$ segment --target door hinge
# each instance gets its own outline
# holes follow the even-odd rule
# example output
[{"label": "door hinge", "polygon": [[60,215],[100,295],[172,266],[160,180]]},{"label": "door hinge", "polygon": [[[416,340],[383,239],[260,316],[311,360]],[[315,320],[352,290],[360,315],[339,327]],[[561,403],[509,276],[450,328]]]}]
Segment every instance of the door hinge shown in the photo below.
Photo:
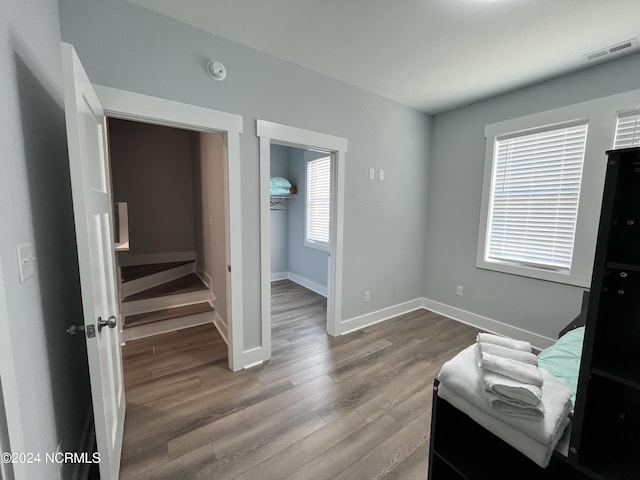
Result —
[{"label": "door hinge", "polygon": [[231,267],[232,266],[228,265],[228,272],[231,272]]}]

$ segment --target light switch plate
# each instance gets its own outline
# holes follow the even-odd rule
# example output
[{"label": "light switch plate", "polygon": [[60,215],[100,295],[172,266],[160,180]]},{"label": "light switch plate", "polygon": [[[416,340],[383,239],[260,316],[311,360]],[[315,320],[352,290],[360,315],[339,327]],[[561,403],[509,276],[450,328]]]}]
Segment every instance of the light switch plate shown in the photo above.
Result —
[{"label": "light switch plate", "polygon": [[35,275],[35,258],[33,254],[33,248],[31,243],[25,243],[17,246],[17,252],[19,271],[20,283],[24,282]]},{"label": "light switch plate", "polygon": [[385,171],[382,169],[380,169],[379,172],[379,179],[380,181],[384,181],[385,177]]},{"label": "light switch plate", "polygon": [[370,180],[374,180],[375,178],[375,169],[373,168],[369,168],[369,178]]}]

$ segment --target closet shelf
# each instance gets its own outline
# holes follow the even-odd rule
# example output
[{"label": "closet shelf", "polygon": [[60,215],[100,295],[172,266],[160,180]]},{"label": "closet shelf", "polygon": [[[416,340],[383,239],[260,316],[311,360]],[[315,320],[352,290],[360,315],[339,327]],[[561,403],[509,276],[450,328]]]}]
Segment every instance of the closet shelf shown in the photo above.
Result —
[{"label": "closet shelf", "polygon": [[295,198],[296,196],[296,194],[279,194],[275,195],[270,195],[270,198],[273,199],[284,199]]}]

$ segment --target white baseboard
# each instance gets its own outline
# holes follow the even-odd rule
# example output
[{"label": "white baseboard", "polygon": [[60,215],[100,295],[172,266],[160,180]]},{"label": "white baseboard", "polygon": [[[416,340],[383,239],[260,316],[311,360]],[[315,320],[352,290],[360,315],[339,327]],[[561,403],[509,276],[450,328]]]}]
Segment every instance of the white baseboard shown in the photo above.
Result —
[{"label": "white baseboard", "polygon": [[195,261],[196,255],[194,251],[185,251],[181,252],[169,252],[153,254],[132,254],[128,252],[117,252],[119,263],[122,266],[145,265],[149,264],[188,261]]},{"label": "white baseboard", "polygon": [[555,340],[526,330],[503,323],[493,319],[476,314],[429,299],[422,298],[422,307],[439,314],[482,330],[510,337],[520,340],[528,341],[533,346],[539,349],[544,349],[556,342]]},{"label": "white baseboard", "polygon": [[311,280],[296,274],[288,272],[288,279],[322,296],[327,297],[327,286],[317,283]]},{"label": "white baseboard", "polygon": [[[89,456],[92,454],[95,438],[94,419],[92,407],[90,405],[85,416],[85,421],[82,434],[78,445],[76,451],[80,453],[83,452],[88,452]],[[76,463],[71,465],[72,467],[69,478],[76,480],[87,480],[91,464],[89,463]]]},{"label": "white baseboard", "polygon": [[393,306],[382,309],[346,320],[342,321],[339,325],[341,335],[349,333],[366,327],[395,317],[424,307],[423,306],[422,297]]},{"label": "white baseboard", "polygon": [[213,280],[211,276],[207,272],[203,271],[195,271],[196,274],[209,289],[209,300],[213,305],[217,297],[213,290]]},{"label": "white baseboard", "polygon": [[418,309],[422,308],[485,331],[529,342],[536,348],[543,349],[555,343],[554,339],[510,325],[448,305],[425,298],[418,298],[413,300],[362,315],[343,321],[339,325],[341,335],[346,334]]},{"label": "white baseboard", "polygon": [[196,272],[197,275],[203,282],[208,288],[212,289],[213,282],[212,278],[207,272],[203,271],[200,271]]},{"label": "white baseboard", "polygon": [[272,282],[277,281],[284,280],[289,278],[289,272],[274,272],[276,273],[271,273],[271,280]]},{"label": "white baseboard", "polygon": [[213,321],[214,325],[227,345],[229,344],[228,337],[228,328],[226,324],[223,320],[219,315],[217,311],[214,311],[214,319]]},{"label": "white baseboard", "polygon": [[243,352],[242,369],[248,369],[257,366],[270,359],[270,354],[265,347],[261,346]]}]

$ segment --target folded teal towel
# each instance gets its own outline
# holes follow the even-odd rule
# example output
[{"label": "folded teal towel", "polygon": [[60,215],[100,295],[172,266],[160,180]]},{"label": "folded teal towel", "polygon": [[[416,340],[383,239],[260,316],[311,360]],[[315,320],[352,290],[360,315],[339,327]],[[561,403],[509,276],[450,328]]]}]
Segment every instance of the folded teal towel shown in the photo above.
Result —
[{"label": "folded teal towel", "polygon": [[288,189],[292,186],[290,182],[286,178],[280,177],[271,177],[270,182],[270,187],[271,189],[276,188],[284,188]]}]

